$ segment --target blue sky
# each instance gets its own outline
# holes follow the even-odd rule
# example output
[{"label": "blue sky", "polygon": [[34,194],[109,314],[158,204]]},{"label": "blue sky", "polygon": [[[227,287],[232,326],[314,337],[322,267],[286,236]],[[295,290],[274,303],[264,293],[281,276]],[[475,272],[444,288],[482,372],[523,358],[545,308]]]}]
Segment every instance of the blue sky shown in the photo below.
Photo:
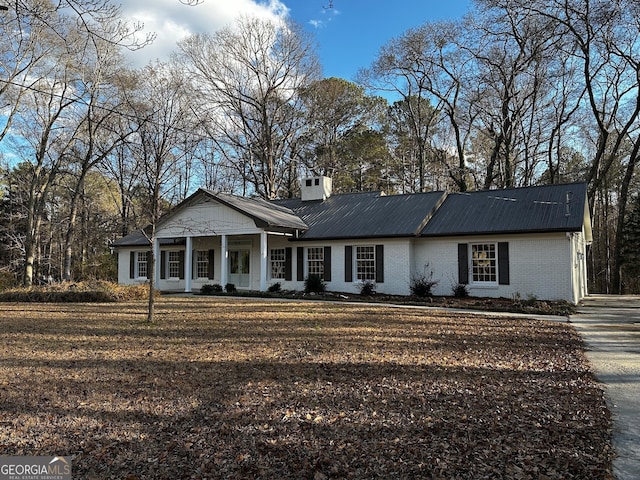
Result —
[{"label": "blue sky", "polygon": [[285,2],[293,19],[304,26],[306,30],[314,32],[319,44],[319,51],[324,70],[325,77],[337,76],[351,81],[360,68],[368,67],[375,58],[380,48],[392,38],[400,35],[410,28],[419,26],[428,21],[457,19],[462,17],[470,8],[471,2],[467,0],[399,0],[391,1],[369,0],[333,0],[333,9],[322,8],[329,5],[329,0],[294,0]]},{"label": "blue sky", "polygon": [[237,15],[246,14],[268,17],[288,16],[314,34],[318,44],[320,57],[326,78],[333,76],[352,80],[359,69],[370,66],[381,47],[392,38],[400,35],[408,29],[430,21],[461,18],[471,7],[471,0],[398,0],[393,1],[371,0],[204,0],[195,7],[184,6],[179,0],[118,0],[126,19],[131,22],[144,22],[146,31],[155,31],[158,35],[154,44],[130,55],[131,60],[135,66],[141,66],[156,58],[164,60],[175,47],[176,41],[193,32],[213,32],[231,23]]},{"label": "blue sky", "polygon": [[[191,33],[200,32],[212,33],[219,29],[232,24],[239,15],[254,15],[271,19],[286,17],[291,18],[315,36],[325,77],[339,77],[352,81],[359,69],[368,67],[375,58],[380,48],[392,38],[400,35],[408,29],[430,21],[461,18],[471,7],[472,0],[398,0],[392,1],[370,0],[202,0],[198,6],[186,6],[178,0],[112,0],[116,4],[120,4],[123,18],[130,24],[139,23],[144,24],[144,32],[155,32],[157,36],[153,44],[140,50],[126,53],[132,66],[141,67],[155,59],[167,60],[176,47],[177,42]],[[3,147],[0,152],[8,156]]]}]

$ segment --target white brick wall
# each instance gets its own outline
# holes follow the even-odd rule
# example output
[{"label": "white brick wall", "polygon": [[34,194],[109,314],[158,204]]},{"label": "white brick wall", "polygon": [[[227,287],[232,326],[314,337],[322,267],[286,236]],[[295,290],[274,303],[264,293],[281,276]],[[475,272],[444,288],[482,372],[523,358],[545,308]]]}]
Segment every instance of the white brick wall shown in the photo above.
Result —
[{"label": "white brick wall", "polygon": [[[345,262],[345,246],[349,245],[353,247],[371,245],[384,244],[384,282],[376,285],[376,291],[380,293],[393,294],[409,294],[408,272],[410,269],[411,241],[407,239],[391,240],[360,240],[341,242],[288,242],[284,237],[280,238],[269,237],[269,248],[279,248],[292,247],[292,269],[293,281],[275,280],[269,280],[270,284],[280,282],[283,289],[298,290],[304,290],[304,281],[296,281],[297,263],[297,247],[309,248],[331,246],[332,274],[332,280],[327,283],[327,289],[331,291],[351,293],[360,293],[361,281],[356,280],[355,267],[354,263],[352,282],[345,282],[344,266]],[[307,276],[305,264],[305,278]],[[353,254],[355,260],[355,248]]]},{"label": "white brick wall", "polygon": [[[268,274],[267,286],[279,282],[283,289],[304,290],[304,281],[297,281],[297,247],[320,247],[331,246],[332,268],[332,280],[326,284],[329,291],[359,293],[361,284],[355,277],[355,264],[353,270],[354,282],[345,282],[344,266],[345,258],[345,245],[354,246],[384,244],[384,282],[377,285],[377,293],[408,295],[411,279],[415,275],[427,275],[433,271],[433,280],[438,282],[432,291],[436,295],[452,295],[452,286],[458,283],[458,243],[496,243],[503,240],[509,243],[510,285],[480,285],[469,283],[469,291],[472,296],[513,298],[517,294],[523,299],[534,296],[540,299],[554,300],[559,299],[576,302],[586,294],[586,250],[584,235],[578,233],[571,235],[559,233],[555,234],[516,235],[497,237],[480,236],[459,238],[453,237],[446,238],[367,240],[332,242],[290,242],[287,237],[274,235],[268,236],[268,249],[291,247],[293,281],[270,278],[270,256],[267,261]],[[192,280],[192,291],[197,292],[203,285],[214,283],[221,284],[221,245],[219,237],[194,237],[193,250],[215,250],[214,267],[214,280],[203,278]],[[229,249],[233,249],[234,241],[250,241],[251,251],[251,289],[258,290],[260,281],[260,239],[258,235],[228,236]],[[134,249],[120,248],[118,254],[118,268],[119,282],[123,284],[141,283],[145,280],[129,279],[129,253]],[[185,284],[184,280],[160,280],[158,287],[162,290],[183,290]],[[164,250],[184,248],[183,246],[163,247]]]},{"label": "white brick wall", "polygon": [[495,237],[476,237],[429,239],[421,239],[416,244],[414,268],[416,273],[423,273],[426,263],[434,273],[434,280],[440,281],[434,289],[434,295],[452,295],[452,286],[458,282],[458,274],[457,247],[458,243],[491,243],[501,241],[509,241],[510,285],[479,286],[469,282],[469,291],[472,296],[512,298],[515,294],[525,299],[531,296],[551,300],[561,299],[573,301],[571,274],[570,241],[565,233],[552,234],[518,235]]},{"label": "white brick wall", "polygon": [[122,247],[118,249],[117,253],[118,257],[118,283],[125,285],[130,285],[138,283],[143,283],[130,278],[130,252],[136,250]]}]

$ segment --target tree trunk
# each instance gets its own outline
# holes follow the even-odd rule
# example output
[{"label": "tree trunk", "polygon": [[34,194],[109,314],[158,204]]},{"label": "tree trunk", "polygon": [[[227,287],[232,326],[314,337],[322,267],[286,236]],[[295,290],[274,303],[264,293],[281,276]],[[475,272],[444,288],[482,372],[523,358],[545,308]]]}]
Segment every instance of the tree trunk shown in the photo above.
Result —
[{"label": "tree trunk", "polygon": [[155,282],[156,274],[156,253],[155,249],[156,231],[157,222],[160,216],[160,188],[159,179],[156,177],[152,195],[151,205],[152,213],[150,241],[151,247],[151,253],[149,256],[151,265],[147,266],[149,274],[149,292],[148,303],[147,322],[153,323],[155,319],[155,292],[156,286]]},{"label": "tree trunk", "polygon": [[35,253],[36,249],[34,240],[31,235],[28,235],[29,238],[25,239],[25,260],[23,280],[23,285],[26,287],[30,287],[33,285],[34,273],[34,269]]},{"label": "tree trunk", "polygon": [[622,255],[623,241],[623,235],[625,224],[630,184],[633,177],[635,166],[640,148],[640,137],[638,137],[631,152],[623,180],[621,185],[620,194],[618,201],[618,215],[615,235],[615,240],[613,252],[613,259],[614,267],[612,273],[611,281],[612,293],[617,294],[624,294],[624,286],[622,280],[622,268],[624,260]]},{"label": "tree trunk", "polygon": [[25,248],[23,285],[29,287],[33,285],[35,272],[35,262],[37,254],[37,244],[40,231],[40,226],[41,222],[40,215],[42,202],[41,198],[46,195],[47,188],[39,188],[38,185],[39,174],[37,170],[36,171],[30,185],[29,198],[27,205],[26,232],[24,244]]},{"label": "tree trunk", "polygon": [[63,281],[71,281],[71,273],[73,249],[73,241],[75,233],[78,209],[78,202],[81,192],[83,191],[87,170],[83,167],[70,203],[70,210],[69,219],[64,241],[64,264]]},{"label": "tree trunk", "polygon": [[147,266],[149,277],[149,287],[148,302],[147,323],[153,323],[155,319],[155,290],[156,264],[155,237],[155,222],[153,222],[151,227],[152,231],[150,238],[151,246],[151,252],[148,258],[150,258],[150,265]]}]

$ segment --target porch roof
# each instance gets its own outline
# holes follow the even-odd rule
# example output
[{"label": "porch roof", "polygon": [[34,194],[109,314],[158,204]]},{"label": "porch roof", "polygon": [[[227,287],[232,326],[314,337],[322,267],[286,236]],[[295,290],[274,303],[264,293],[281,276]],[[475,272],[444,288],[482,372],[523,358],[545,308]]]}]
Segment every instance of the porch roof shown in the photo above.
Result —
[{"label": "porch roof", "polygon": [[[116,247],[124,246],[137,247],[150,247],[149,236],[142,229],[138,229],[130,234],[113,242],[112,245]],[[184,245],[185,243],[184,238],[163,238],[159,240],[160,245]]]},{"label": "porch roof", "polygon": [[[291,233],[298,231],[304,231],[308,229],[307,224],[290,209],[261,199],[255,198],[240,197],[232,194],[218,193],[204,189],[200,189],[176,206],[159,220],[158,225],[159,226],[171,219],[176,213],[199,202],[203,196],[214,200],[252,219],[257,227],[269,231]],[[112,243],[114,247],[142,247],[150,245],[147,235],[142,230],[138,230]],[[185,243],[183,239],[164,239],[159,239],[161,245]],[[145,230],[150,229],[146,226]]]},{"label": "porch roof", "polygon": [[209,190],[201,189],[204,192],[221,203],[235,210],[252,219],[255,223],[257,227],[265,229],[273,229],[278,231],[307,230],[308,226],[299,216],[290,209],[272,202],[269,202],[259,198],[242,197],[225,193],[215,193]]}]

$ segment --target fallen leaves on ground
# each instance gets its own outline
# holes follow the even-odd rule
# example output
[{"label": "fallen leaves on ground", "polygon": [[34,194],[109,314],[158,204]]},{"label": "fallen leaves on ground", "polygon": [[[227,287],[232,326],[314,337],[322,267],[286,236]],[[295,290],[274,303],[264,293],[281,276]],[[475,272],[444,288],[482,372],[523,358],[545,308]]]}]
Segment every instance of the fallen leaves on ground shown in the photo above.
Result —
[{"label": "fallen leaves on ground", "polygon": [[0,455],[67,455],[71,457],[75,479],[324,479],[345,478],[506,479],[611,479],[610,415],[602,391],[590,372],[579,337],[570,325],[553,322],[407,309],[337,304],[213,298],[165,298],[158,299],[157,323],[146,324],[145,303],[57,305],[37,304],[4,304],[0,317],[3,334],[0,349]]}]

